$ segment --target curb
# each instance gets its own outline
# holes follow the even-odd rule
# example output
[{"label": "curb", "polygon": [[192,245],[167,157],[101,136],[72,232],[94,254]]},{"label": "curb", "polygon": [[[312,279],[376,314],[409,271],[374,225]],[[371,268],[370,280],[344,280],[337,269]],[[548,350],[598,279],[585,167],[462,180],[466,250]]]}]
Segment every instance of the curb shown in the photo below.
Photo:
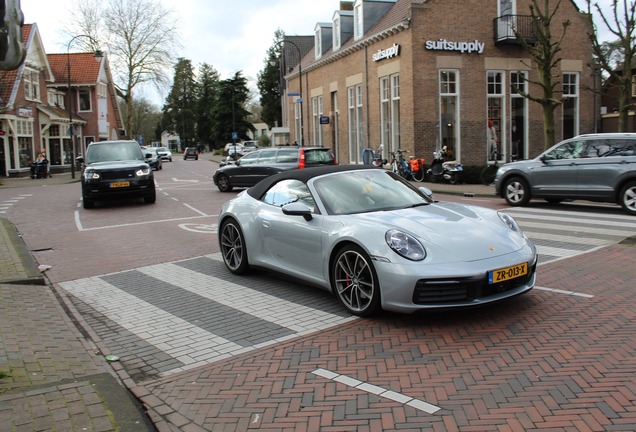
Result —
[{"label": "curb", "polygon": [[6,246],[11,249],[7,252],[18,260],[22,267],[14,272],[9,272],[3,271],[0,277],[0,283],[5,284],[34,285],[47,285],[44,275],[38,270],[38,266],[35,260],[30,253],[24,241],[13,224],[6,219],[0,217],[0,237],[7,237]]}]

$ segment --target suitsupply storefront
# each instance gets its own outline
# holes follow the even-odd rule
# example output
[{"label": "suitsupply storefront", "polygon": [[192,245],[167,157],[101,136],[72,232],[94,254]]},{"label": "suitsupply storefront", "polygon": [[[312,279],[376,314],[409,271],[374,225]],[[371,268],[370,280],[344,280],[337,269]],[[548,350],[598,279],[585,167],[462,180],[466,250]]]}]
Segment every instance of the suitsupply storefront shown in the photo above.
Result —
[{"label": "suitsupply storefront", "polygon": [[[283,102],[284,120],[290,127],[292,140],[308,145],[333,147],[339,163],[361,163],[364,148],[383,149],[384,157],[397,148],[407,149],[410,154],[431,160],[433,151],[444,146],[465,165],[485,165],[489,157],[489,147],[497,146],[500,161],[509,161],[513,157],[524,159],[534,157],[544,149],[543,112],[540,105],[521,96],[523,90],[536,97],[542,96],[533,61],[515,36],[515,28],[531,43],[534,37],[530,17],[529,0],[496,0],[482,1],[460,0],[358,0],[349,3],[341,1],[342,10],[335,11],[331,21],[318,23],[315,28],[314,47],[286,77],[286,91]],[[559,38],[563,20],[571,21],[554,71],[555,96],[564,100],[556,112],[556,140],[594,131],[594,118],[593,75],[590,67],[592,55],[586,18],[571,0],[563,1],[553,21],[553,38]],[[285,45],[283,57],[291,51]]]}]

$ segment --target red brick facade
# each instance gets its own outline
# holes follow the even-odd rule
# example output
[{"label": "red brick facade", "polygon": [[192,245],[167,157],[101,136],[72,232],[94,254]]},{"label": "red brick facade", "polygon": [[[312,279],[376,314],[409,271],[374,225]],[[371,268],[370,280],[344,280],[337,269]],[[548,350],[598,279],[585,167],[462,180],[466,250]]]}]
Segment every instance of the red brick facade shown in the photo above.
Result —
[{"label": "red brick facade", "polygon": [[[454,0],[403,0],[380,2],[358,1],[363,8],[374,8],[379,3],[384,4],[385,11],[359,39],[349,38],[336,51],[332,47],[317,59],[312,49],[303,59],[302,68],[305,145],[321,145],[333,147],[340,163],[361,163],[360,149],[369,147],[375,150],[382,143],[387,157],[387,149],[400,147],[429,161],[435,149],[445,145],[467,165],[484,165],[487,160],[487,124],[490,116],[488,96],[488,72],[501,80],[499,97],[490,100],[493,106],[501,105],[497,134],[504,152],[501,160],[509,160],[513,151],[513,139],[522,159],[533,157],[544,149],[543,116],[541,106],[524,98],[512,100],[511,80],[523,71],[531,82],[538,79],[530,57],[518,43],[494,43],[497,33],[498,1]],[[558,94],[560,98],[565,74],[575,83],[569,88],[575,98],[569,100],[576,117],[563,121],[564,108],[556,111],[557,140],[573,135],[594,131],[594,110],[593,75],[590,66],[592,55],[586,18],[571,1],[563,1],[553,21],[553,38],[560,35],[562,21],[570,21],[560,54],[560,61],[554,71]],[[395,129],[399,123],[399,138],[383,139],[381,120],[380,80],[392,76],[399,78],[399,121],[387,127]],[[356,127],[363,131],[353,145],[349,138],[348,88],[359,84],[362,92],[362,118]],[[456,79],[455,96],[447,98],[447,113],[442,112],[441,72],[451,72]],[[313,134],[314,113],[312,100],[322,96],[322,114],[330,118],[329,124],[322,124],[322,141]],[[289,109],[291,140],[298,136],[298,122],[294,122],[294,106],[291,102]],[[516,0],[516,15],[530,15],[529,0]],[[287,92],[298,91],[298,67],[288,77]],[[526,83],[532,96],[540,96],[538,85]],[[394,46],[400,47],[397,55],[388,55]],[[516,118],[512,113],[513,102],[518,109]],[[333,106],[333,97],[337,96],[337,106]]]},{"label": "red brick facade", "polygon": [[[23,27],[23,37],[27,53],[25,61],[17,70],[0,72],[0,176],[24,176],[30,174],[30,165],[39,153],[44,153],[49,161],[51,172],[69,171],[76,156],[81,155],[89,142],[102,140],[117,139],[123,126],[106,57],[95,57],[93,53],[46,54],[36,24],[28,24]],[[69,126],[71,117],[75,138],[74,150],[69,133]],[[71,96],[68,95],[68,72],[69,62],[71,69]]]}]

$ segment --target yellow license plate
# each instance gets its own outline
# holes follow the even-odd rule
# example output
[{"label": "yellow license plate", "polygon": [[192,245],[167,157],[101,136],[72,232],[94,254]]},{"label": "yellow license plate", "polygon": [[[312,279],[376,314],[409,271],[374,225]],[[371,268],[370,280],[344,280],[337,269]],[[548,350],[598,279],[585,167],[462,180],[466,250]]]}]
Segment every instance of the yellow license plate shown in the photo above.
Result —
[{"label": "yellow license plate", "polygon": [[488,280],[489,284],[499,283],[522,276],[527,275],[528,271],[528,262],[520,264],[488,272]]},{"label": "yellow license plate", "polygon": [[124,182],[114,182],[110,184],[110,187],[113,188],[129,187],[130,186],[130,182],[126,182],[128,181]]}]

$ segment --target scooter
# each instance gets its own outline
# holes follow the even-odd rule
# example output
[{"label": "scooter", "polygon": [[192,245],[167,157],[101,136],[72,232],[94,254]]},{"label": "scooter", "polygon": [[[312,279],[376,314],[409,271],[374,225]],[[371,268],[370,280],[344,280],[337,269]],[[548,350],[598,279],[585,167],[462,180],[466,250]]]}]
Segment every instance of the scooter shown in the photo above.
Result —
[{"label": "scooter", "polygon": [[46,158],[38,162],[33,162],[31,165],[31,179],[38,179],[50,177],[48,169],[48,161]]},{"label": "scooter", "polygon": [[427,171],[428,178],[433,182],[442,182],[446,181],[452,184],[456,184],[461,183],[463,170],[462,164],[456,160],[449,161],[445,161],[445,156],[447,157],[450,155],[444,149],[441,151],[435,151],[433,154],[433,160],[430,167]]},{"label": "scooter", "polygon": [[374,152],[374,156],[373,158],[372,165],[376,167],[382,167],[388,163],[388,159],[382,158],[383,145],[381,144],[376,152]]}]

